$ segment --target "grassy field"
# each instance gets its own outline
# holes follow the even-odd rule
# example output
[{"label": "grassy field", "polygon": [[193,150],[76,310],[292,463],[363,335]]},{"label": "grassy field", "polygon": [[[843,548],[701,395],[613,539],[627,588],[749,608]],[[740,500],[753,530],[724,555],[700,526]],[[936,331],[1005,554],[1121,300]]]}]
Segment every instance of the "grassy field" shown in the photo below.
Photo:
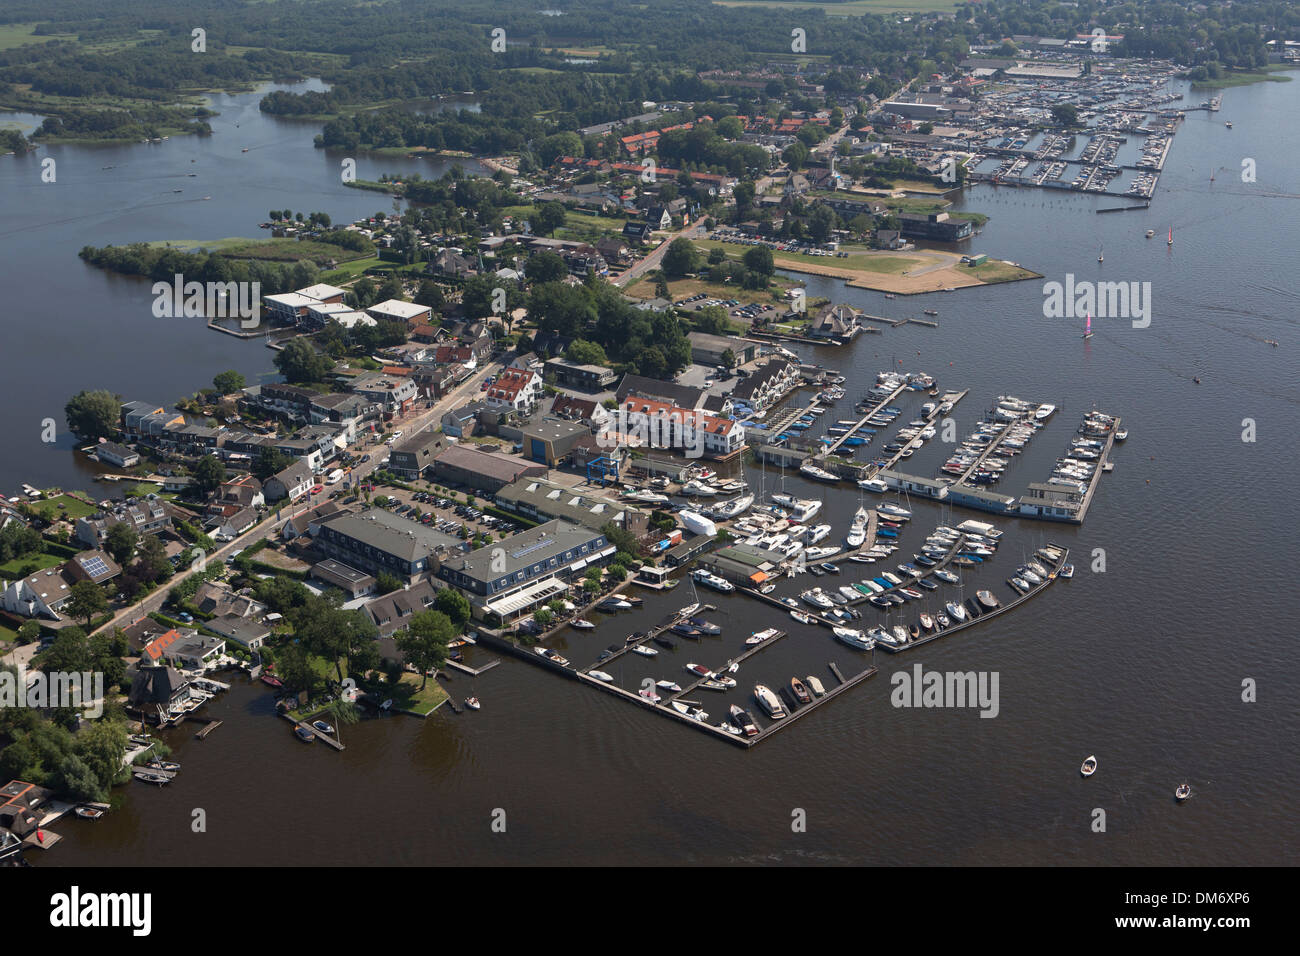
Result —
[{"label": "grassy field", "polygon": [[[215,240],[159,240],[148,243],[151,247],[164,247],[187,251],[205,250],[209,252],[219,252],[230,257],[285,262],[308,259],[319,264],[331,259],[337,261],[357,255],[351,251],[335,245],[307,240],[301,241],[291,238],[266,238],[229,237]],[[363,269],[379,261],[373,257],[349,260],[349,265],[355,262],[367,263]]]},{"label": "grassy field", "polygon": [[816,0],[712,0],[717,5],[736,7],[755,7],[794,10],[817,9],[829,16],[861,16],[867,14],[881,14],[895,12],[952,12],[957,5],[951,0],[849,0],[837,3],[816,2]]},{"label": "grassy field", "polygon": [[18,23],[0,24],[0,50],[6,50],[34,43],[42,43],[60,39],[75,39],[74,35],[34,36],[33,31],[38,24],[33,23]]},{"label": "grassy field", "polygon": [[1219,89],[1247,85],[1259,82],[1291,82],[1292,76],[1278,75],[1278,71],[1292,68],[1280,64],[1269,68],[1270,72],[1260,73],[1235,73],[1220,78],[1193,82],[1192,87],[1198,89]]},{"label": "grassy field", "polygon": [[57,513],[74,519],[92,514],[96,509],[82,501],[67,495],[60,495],[55,497],[32,503],[39,509],[48,503],[54,507]]},{"label": "grassy field", "polygon": [[55,555],[43,551],[14,558],[0,565],[0,579],[11,580],[21,577],[22,569],[30,565],[35,565],[41,570],[61,564],[68,559],[60,555]]}]

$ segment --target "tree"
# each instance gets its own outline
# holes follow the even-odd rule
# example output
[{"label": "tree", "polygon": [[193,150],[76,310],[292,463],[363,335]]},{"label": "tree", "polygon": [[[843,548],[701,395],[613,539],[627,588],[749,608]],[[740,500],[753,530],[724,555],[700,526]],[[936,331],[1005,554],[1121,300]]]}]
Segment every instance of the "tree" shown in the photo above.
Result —
[{"label": "tree", "polygon": [[744,255],[743,263],[749,273],[756,273],[765,279],[769,279],[775,272],[774,258],[770,248],[764,245],[752,246]]},{"label": "tree", "polygon": [[93,440],[116,437],[119,425],[122,405],[121,396],[105,390],[83,391],[72,397],[65,406],[65,416],[69,429],[81,440]]},{"label": "tree", "polygon": [[250,470],[252,475],[260,481],[263,482],[293,464],[294,459],[278,449],[269,446],[261,448]]},{"label": "tree", "polygon": [[545,235],[550,235],[558,228],[564,224],[565,218],[565,210],[562,204],[558,202],[544,202],[537,207],[532,217],[532,223],[533,231]]},{"label": "tree", "polygon": [[467,598],[457,590],[448,587],[439,590],[435,603],[435,608],[445,614],[452,622],[458,632],[463,630],[470,621],[471,613],[471,607]]},{"label": "tree", "polygon": [[63,627],[48,648],[37,656],[38,667],[44,672],[82,673],[92,670],[92,661],[85,633],[81,628],[75,626]]},{"label": "tree", "polygon": [[138,556],[135,568],[137,576],[141,581],[150,582],[157,582],[167,575],[170,568],[170,564],[166,556],[165,546],[159,537],[153,534],[147,534],[142,537],[138,547]]},{"label": "tree", "polygon": [[320,353],[304,338],[295,338],[287,342],[282,350],[274,357],[273,361],[278,371],[291,383],[307,383],[320,382],[332,369],[334,363],[326,356]]},{"label": "tree", "polygon": [[597,343],[581,339],[575,339],[564,352],[565,359],[576,364],[599,365],[607,365],[607,357],[603,348]]},{"label": "tree", "polygon": [[233,369],[216,374],[213,380],[214,387],[220,394],[225,395],[242,390],[245,386],[244,376]]},{"label": "tree", "polygon": [[445,305],[445,297],[440,286],[431,280],[423,280],[414,298],[414,303],[431,308],[435,312],[441,312]]},{"label": "tree", "polygon": [[708,255],[707,261],[711,265],[719,265],[727,259],[725,251],[719,246],[711,249]]},{"label": "tree", "polygon": [[41,629],[39,623],[34,620],[27,620],[18,628],[17,635],[20,644],[31,644],[39,638]]},{"label": "tree", "polygon": [[669,276],[681,277],[698,270],[700,263],[700,254],[692,242],[684,237],[674,239],[665,253],[662,262],[663,271]]},{"label": "tree", "polygon": [[1067,103],[1054,105],[1050,111],[1054,122],[1060,126],[1072,127],[1078,124],[1078,114],[1077,107],[1072,104]]},{"label": "tree", "polygon": [[525,276],[530,284],[536,284],[548,282],[557,282],[565,278],[569,271],[564,261],[558,254],[549,251],[537,252],[528,258],[524,268]]},{"label": "tree", "polygon": [[125,566],[132,556],[138,541],[138,534],[133,525],[123,521],[112,524],[106,533],[104,541],[105,549],[119,565]]},{"label": "tree", "polygon": [[193,483],[199,492],[205,496],[215,491],[226,480],[226,471],[224,463],[214,455],[209,454],[200,458],[194,467],[192,475]]},{"label": "tree", "polygon": [[381,595],[390,593],[399,590],[403,589],[403,582],[393,574],[386,572],[380,572],[376,578],[376,590]]},{"label": "tree", "polygon": [[108,602],[103,589],[92,581],[84,580],[71,585],[69,601],[66,606],[67,613],[75,619],[82,619],[87,628],[95,616],[107,610]]},{"label": "tree", "polygon": [[809,154],[808,148],[801,140],[789,145],[782,153],[782,160],[789,166],[792,171],[799,171],[807,161]]},{"label": "tree", "polygon": [[457,636],[457,629],[448,616],[439,610],[427,610],[413,616],[407,630],[396,635],[396,645],[406,662],[416,667],[423,677],[419,689],[424,690],[428,677],[428,671],[441,666],[447,660],[448,644]]},{"label": "tree", "polygon": [[724,350],[721,356],[721,361],[724,366],[730,369],[735,367],[736,363],[736,357],[734,352],[729,348]]}]

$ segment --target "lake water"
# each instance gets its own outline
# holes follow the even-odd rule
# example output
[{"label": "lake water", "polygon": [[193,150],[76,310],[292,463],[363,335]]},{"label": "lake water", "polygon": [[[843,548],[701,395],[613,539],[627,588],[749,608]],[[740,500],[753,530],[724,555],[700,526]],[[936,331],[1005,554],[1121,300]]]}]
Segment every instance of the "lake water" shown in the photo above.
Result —
[{"label": "lake water", "polygon": [[[480,713],[373,719],[343,729],[344,753],[296,742],[262,687],[241,685],[210,707],[226,723],[202,743],[181,730],[170,735],[185,773],[164,790],[132,783],[105,821],[60,823],[65,841],[37,865],[117,864],[644,863],[660,864],[753,862],[1236,865],[1298,862],[1290,796],[1300,783],[1288,740],[1297,739],[1293,625],[1298,607],[1289,571],[1297,507],[1286,491],[1297,463],[1297,278],[1300,132],[1279,120],[1300,110],[1300,83],[1228,89],[1221,114],[1188,113],[1149,212],[1095,214],[1117,200],[994,187],[972,189],[960,204],[993,217],[970,248],[1041,271],[1045,279],[898,300],[815,280],[809,289],[887,316],[939,309],[939,330],[911,325],[803,354],[849,376],[843,418],[881,368],[925,369],[945,388],[972,389],[954,413],[962,436],[999,393],[1062,407],[1003,481],[1008,494],[1044,478],[1083,413],[1093,406],[1123,417],[1132,435],[1117,451],[1083,528],[1011,520],[996,566],[967,575],[967,592],[986,585],[1006,599],[1006,567],[1047,539],[1071,546],[1079,573],[1012,613],[899,657],[876,656],[881,673],[753,750],[741,751],[510,658],[480,678],[452,676],[452,695],[482,697]],[[258,115],[253,97],[221,98],[217,136],[149,146],[57,149],[59,185],[39,184],[40,157],[0,160],[5,202],[0,233],[18,307],[7,310],[12,342],[29,361],[8,363],[0,421],[10,441],[5,480],[76,483],[69,441],[51,449],[39,443],[40,416],[57,417],[68,394],[93,385],[164,403],[234,366],[254,381],[272,368],[265,348],[148,315],[147,288],[83,267],[74,254],[85,243],[246,235],[271,207],[326,210],[338,221],[374,211],[388,201],[339,186],[336,159],[310,147],[311,129]],[[630,686],[644,674],[681,680],[687,660],[720,665],[750,631],[775,624],[793,633],[741,667],[739,693],[702,699],[715,721],[757,681],[775,685],[839,662],[847,674],[865,659],[743,596],[711,596],[724,637],[624,665],[614,676]],[[1043,282],[1075,278],[1151,282],[1151,327],[1100,319],[1087,343],[1077,321],[1043,318]],[[926,669],[999,673],[1000,714],[990,720],[972,710],[892,708],[889,675],[921,663]],[[574,631],[553,644],[578,663],[691,599],[682,587],[585,635]],[[859,496],[785,476],[786,488],[826,499],[825,517],[842,536]],[[979,515],[915,503],[909,546],[937,523]],[[935,441],[909,467],[930,474],[943,453]],[[750,469],[753,486],[773,490],[781,474]],[[1076,768],[1094,752],[1102,770],[1085,782]],[[193,808],[207,810],[208,833],[190,833]],[[1095,807],[1107,810],[1108,834],[1089,831]],[[1176,807],[1171,791],[1186,780],[1196,796]],[[1259,703],[1241,702],[1243,680],[1257,683]],[[1244,184],[1237,171],[1253,158],[1258,181]],[[795,810],[807,811],[807,833],[791,833]],[[1257,442],[1242,442],[1243,419],[1255,421]],[[506,833],[490,831],[495,810],[506,812]],[[396,163],[361,161],[358,175]],[[1102,548],[1106,571],[1091,571]]]}]

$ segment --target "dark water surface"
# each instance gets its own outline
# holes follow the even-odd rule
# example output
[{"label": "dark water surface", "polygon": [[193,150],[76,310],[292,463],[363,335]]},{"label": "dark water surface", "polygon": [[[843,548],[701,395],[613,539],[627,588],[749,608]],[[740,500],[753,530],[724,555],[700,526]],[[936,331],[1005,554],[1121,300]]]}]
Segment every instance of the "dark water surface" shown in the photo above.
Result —
[{"label": "dark water surface", "polygon": [[[297,743],[262,688],[241,685],[210,707],[226,723],[202,743],[179,731],[169,737],[185,772],[167,789],[128,785],[123,806],[98,823],[61,822],[66,840],[39,865],[149,864],[620,863],[731,862],[1182,864],[1296,863],[1296,826],[1289,798],[1300,784],[1294,683],[1296,506],[1289,493],[1296,456],[1299,151],[1300,83],[1264,84],[1227,90],[1222,114],[1189,113],[1150,212],[1095,215],[1110,199],[981,186],[963,204],[993,217],[971,247],[1043,272],[1045,280],[898,300],[817,280],[809,288],[887,316],[939,309],[939,330],[908,326],[862,337],[848,349],[806,349],[805,357],[845,371],[850,396],[826,417],[845,417],[880,368],[926,369],[946,388],[972,389],[954,414],[963,435],[999,393],[1062,406],[1002,482],[1009,495],[1046,476],[1084,411],[1095,406],[1123,417],[1132,435],[1117,451],[1083,528],[1010,520],[997,566],[967,576],[967,593],[986,585],[1006,600],[1006,566],[1048,539],[1072,547],[1079,573],[997,621],[898,657],[876,656],[882,673],[750,751],[741,751],[510,658],[481,678],[453,677],[452,694],[483,698],[481,713],[374,719],[343,729],[345,752]],[[8,345],[32,361],[7,363],[0,426],[9,439],[5,483],[78,482],[67,442],[54,451],[39,443],[39,416],[58,417],[69,393],[94,384],[165,403],[232,365],[253,379],[271,370],[268,350],[148,313],[146,290],[81,265],[74,253],[81,244],[248,234],[271,206],[326,210],[339,221],[382,208],[388,200],[339,186],[336,160],[310,148],[312,129],[259,116],[253,97],[222,98],[221,135],[148,147],[58,148],[59,186],[39,185],[36,157],[0,160],[0,242],[9,274]],[[682,681],[687,660],[720,665],[751,630],[780,625],[793,633],[740,669],[740,694],[699,697],[716,721],[759,680],[774,685],[839,662],[847,674],[865,659],[747,597],[710,596],[725,634],[647,662],[633,657],[614,675],[631,687],[644,674]],[[1107,318],[1084,344],[1078,322],[1042,317],[1042,284],[1076,278],[1151,282],[1154,307],[1149,329]],[[1000,713],[890,707],[890,674],[921,663],[926,669],[999,672]],[[574,632],[554,644],[578,663],[690,599],[682,587],[586,635]],[[786,488],[827,499],[824,517],[843,535],[859,496],[785,476]],[[904,544],[916,545],[933,525],[981,515],[920,504]],[[932,474],[946,450],[937,440],[912,459],[912,470]],[[1236,174],[1245,156],[1257,160],[1258,182],[1245,185]],[[1076,768],[1092,752],[1102,768],[1085,782]],[[773,489],[781,475],[751,469],[751,483]],[[208,833],[191,833],[192,809],[207,810]],[[1257,681],[1259,703],[1240,702],[1244,679]],[[1186,779],[1196,796],[1175,806],[1171,792]],[[1107,833],[1089,831],[1095,807],[1107,811]],[[790,831],[795,809],[807,811],[807,833]],[[361,161],[361,178],[399,164]],[[1241,441],[1244,418],[1256,421],[1258,441]],[[1105,549],[1105,573],[1091,572],[1093,549]],[[506,811],[506,833],[489,829],[496,808]],[[862,575],[848,563],[834,585]]]}]

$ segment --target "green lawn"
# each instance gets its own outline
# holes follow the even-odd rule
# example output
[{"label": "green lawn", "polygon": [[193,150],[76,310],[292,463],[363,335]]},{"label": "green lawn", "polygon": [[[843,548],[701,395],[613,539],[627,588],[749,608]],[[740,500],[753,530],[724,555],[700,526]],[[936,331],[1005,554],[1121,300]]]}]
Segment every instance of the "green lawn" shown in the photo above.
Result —
[{"label": "green lawn", "polygon": [[33,22],[27,23],[16,23],[0,24],[0,50],[12,49],[27,44],[47,42],[58,39],[75,39],[75,35],[35,36],[33,32],[37,24]]},{"label": "green lawn", "polygon": [[[95,512],[97,508],[69,495],[65,494],[31,503],[38,510],[47,504],[52,505],[56,513],[73,519],[87,516]],[[151,484],[151,488],[157,488]]]},{"label": "green lawn", "polygon": [[34,564],[41,570],[63,563],[68,558],[42,551],[36,553],[14,558],[0,565],[0,578],[11,580],[21,577],[23,567]]}]

